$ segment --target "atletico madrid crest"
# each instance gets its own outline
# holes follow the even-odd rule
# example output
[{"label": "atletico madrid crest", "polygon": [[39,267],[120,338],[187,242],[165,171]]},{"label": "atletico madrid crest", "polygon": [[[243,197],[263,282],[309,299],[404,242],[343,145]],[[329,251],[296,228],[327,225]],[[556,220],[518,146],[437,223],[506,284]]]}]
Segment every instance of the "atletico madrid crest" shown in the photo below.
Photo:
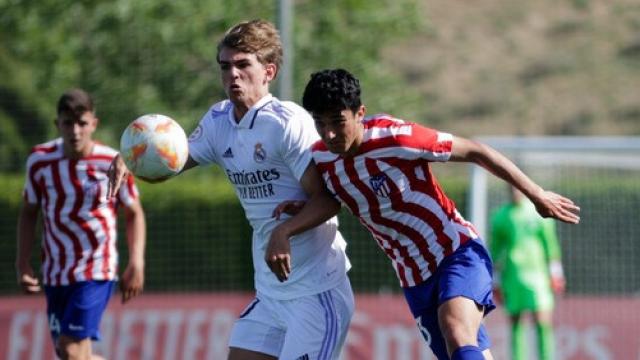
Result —
[{"label": "atletico madrid crest", "polygon": [[369,180],[371,187],[378,197],[388,197],[391,191],[388,183],[389,179],[385,173],[382,173],[371,176]]}]

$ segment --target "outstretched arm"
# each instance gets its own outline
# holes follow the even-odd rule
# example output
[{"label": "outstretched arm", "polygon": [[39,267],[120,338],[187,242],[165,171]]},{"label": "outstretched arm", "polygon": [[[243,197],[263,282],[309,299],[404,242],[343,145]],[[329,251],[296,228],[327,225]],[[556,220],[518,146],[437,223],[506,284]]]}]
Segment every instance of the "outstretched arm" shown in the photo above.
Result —
[{"label": "outstretched arm", "polygon": [[[107,194],[108,198],[112,198],[117,195],[121,185],[125,180],[129,172],[120,154],[117,154],[111,163],[107,174],[109,179],[108,189]],[[198,163],[190,156],[189,156],[183,168],[180,172],[181,173],[198,165]],[[157,182],[161,182],[168,179],[167,178],[154,181]]]},{"label": "outstretched arm", "polygon": [[[314,162],[310,162],[301,179],[301,184],[309,198],[296,215],[277,225],[272,232],[265,254],[265,260],[271,269],[280,281],[285,281],[288,277],[291,271],[290,258],[290,247],[289,238],[321,224],[337,214],[340,209],[340,204],[331,195],[326,188],[319,172],[316,167]],[[279,217],[283,210],[280,205],[274,211],[274,217]]]},{"label": "outstretched arm", "polygon": [[39,281],[30,263],[31,256],[35,239],[35,232],[39,209],[38,205],[30,204],[25,201],[22,206],[19,216],[17,232],[17,248],[16,261],[17,281],[25,293],[37,293],[41,289]]},{"label": "outstretched arm", "polygon": [[125,208],[126,231],[129,260],[121,279],[120,286],[122,294],[121,302],[125,303],[142,292],[144,285],[144,258],[146,238],[146,233],[145,216],[139,200],[135,200],[131,205]]},{"label": "outstretched arm", "polygon": [[504,180],[517,188],[532,201],[540,215],[544,217],[551,217],[568,223],[577,224],[580,219],[578,215],[580,208],[569,199],[553,192],[545,190],[533,181],[525,174],[511,161],[506,157],[488,145],[460,137],[454,137],[452,148],[451,161],[472,162],[481,166],[496,176]]}]

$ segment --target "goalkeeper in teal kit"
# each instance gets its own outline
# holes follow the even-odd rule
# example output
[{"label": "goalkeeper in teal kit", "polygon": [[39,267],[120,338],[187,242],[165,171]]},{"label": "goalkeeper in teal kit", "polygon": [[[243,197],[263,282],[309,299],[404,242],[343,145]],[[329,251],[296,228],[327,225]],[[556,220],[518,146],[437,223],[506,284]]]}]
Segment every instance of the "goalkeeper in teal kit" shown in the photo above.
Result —
[{"label": "goalkeeper in teal kit", "polygon": [[554,345],[552,322],[552,312],[554,304],[554,293],[561,293],[564,289],[565,282],[561,262],[560,250],[553,220],[540,218],[535,208],[517,189],[512,188],[512,201],[499,209],[492,216],[489,248],[494,262],[496,284],[494,294],[497,301],[503,301],[511,322],[511,341],[512,359],[517,360],[526,359],[527,352],[525,331],[522,320],[524,313],[531,313],[534,319],[538,344],[539,359],[553,359]]}]

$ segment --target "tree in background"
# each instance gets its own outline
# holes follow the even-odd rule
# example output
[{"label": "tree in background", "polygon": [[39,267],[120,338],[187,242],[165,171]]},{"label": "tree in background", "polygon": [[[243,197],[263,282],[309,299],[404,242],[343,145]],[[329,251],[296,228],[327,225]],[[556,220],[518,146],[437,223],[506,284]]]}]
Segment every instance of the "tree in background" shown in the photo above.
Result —
[{"label": "tree in background", "polygon": [[[52,113],[51,105],[62,89],[78,86],[88,89],[96,98],[98,115],[103,119],[97,138],[112,146],[117,146],[122,129],[137,116],[151,112],[165,113],[177,119],[188,133],[202,115],[199,111],[214,99],[224,97],[221,86],[216,79],[212,43],[227,27],[241,19],[262,18],[275,18],[277,1],[267,2],[257,0],[191,1],[178,2],[165,0],[141,2],[127,0],[99,1],[44,0],[39,2],[21,1],[0,1],[0,139],[1,171],[18,171],[30,146],[52,135],[54,130],[52,120],[46,115]],[[295,87],[299,91],[311,72],[322,67],[340,65],[358,70],[364,81],[379,85],[385,83],[385,98],[389,102],[401,102],[402,96],[397,90],[387,94],[390,88],[400,89],[401,79],[380,65],[381,46],[415,30],[420,24],[417,0],[386,1],[380,0],[354,1],[298,2],[294,13]]]}]

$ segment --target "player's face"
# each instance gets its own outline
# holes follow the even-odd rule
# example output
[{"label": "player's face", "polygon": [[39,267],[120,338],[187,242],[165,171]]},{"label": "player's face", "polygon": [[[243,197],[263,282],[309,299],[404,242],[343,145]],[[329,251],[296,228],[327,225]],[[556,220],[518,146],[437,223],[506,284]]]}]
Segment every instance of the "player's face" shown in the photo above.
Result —
[{"label": "player's face", "polygon": [[98,120],[93,112],[88,111],[79,116],[64,113],[59,115],[55,122],[63,139],[64,145],[64,150],[66,155],[72,157],[80,157],[89,155],[93,144],[92,136],[97,126]]},{"label": "player's face", "polygon": [[236,107],[236,116],[242,116],[252,106],[263,97],[269,93],[269,83],[274,79],[276,72],[276,64],[263,64],[258,61],[256,54],[242,52],[236,49],[223,47],[218,56],[218,61],[221,73],[223,86],[226,94]]},{"label": "player's face", "polygon": [[322,140],[331,152],[342,155],[352,155],[356,153],[359,147],[362,142],[364,130],[362,122],[365,112],[365,107],[361,106],[358,111],[354,113],[351,109],[345,109],[339,112],[333,112],[318,114],[312,114],[315,121],[316,129]]}]

